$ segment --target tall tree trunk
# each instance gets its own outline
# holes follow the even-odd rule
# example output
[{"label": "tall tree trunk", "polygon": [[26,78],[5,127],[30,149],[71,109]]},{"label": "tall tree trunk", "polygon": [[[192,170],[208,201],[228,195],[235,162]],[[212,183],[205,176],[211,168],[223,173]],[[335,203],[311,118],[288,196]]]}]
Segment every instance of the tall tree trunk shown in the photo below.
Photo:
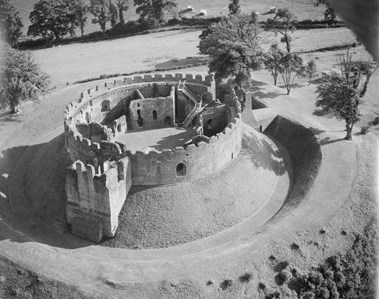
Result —
[{"label": "tall tree trunk", "polygon": [[12,114],[16,114],[16,109],[15,100],[12,96],[12,98],[10,98],[9,103],[10,109],[10,113]]},{"label": "tall tree trunk", "polygon": [[289,54],[291,51],[291,50],[289,38],[287,33],[285,33],[284,37],[285,39],[287,51]]},{"label": "tall tree trunk", "polygon": [[352,140],[352,134],[353,124],[347,124],[347,133],[345,139],[348,140]]},{"label": "tall tree trunk", "polygon": [[122,10],[119,6],[119,23],[123,24],[126,22],[124,21],[123,8]]}]

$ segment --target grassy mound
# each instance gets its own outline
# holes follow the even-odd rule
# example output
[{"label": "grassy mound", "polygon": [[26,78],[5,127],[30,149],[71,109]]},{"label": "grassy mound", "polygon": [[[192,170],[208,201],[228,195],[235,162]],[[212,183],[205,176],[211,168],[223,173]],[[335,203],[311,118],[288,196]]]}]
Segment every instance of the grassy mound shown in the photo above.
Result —
[{"label": "grassy mound", "polygon": [[[111,247],[128,248],[152,248],[172,246],[185,243],[211,235],[233,226],[250,217],[260,209],[270,197],[275,188],[279,176],[284,175],[286,166],[283,161],[283,150],[278,148],[269,138],[244,125],[242,145],[242,150],[239,156],[216,174],[199,180],[179,184],[159,186],[134,186],[129,194],[125,204],[119,216],[119,227],[115,238],[103,241],[102,245]],[[63,136],[59,136],[47,144],[39,145],[38,149],[29,160],[24,176],[25,198],[28,202],[29,212],[44,222],[54,226],[60,225],[66,226],[65,213],[65,207],[64,178],[66,169],[70,162],[65,154]]]},{"label": "grassy mound", "polygon": [[276,185],[278,176],[283,174],[284,165],[279,150],[264,136],[246,126],[243,138],[243,149],[238,157],[219,172],[211,176],[195,181],[172,185],[145,187],[133,187],[119,216],[119,227],[115,238],[104,241],[102,245],[111,247],[132,248],[147,248],[166,247],[185,243],[217,233],[246,219],[258,211],[269,198]]}]

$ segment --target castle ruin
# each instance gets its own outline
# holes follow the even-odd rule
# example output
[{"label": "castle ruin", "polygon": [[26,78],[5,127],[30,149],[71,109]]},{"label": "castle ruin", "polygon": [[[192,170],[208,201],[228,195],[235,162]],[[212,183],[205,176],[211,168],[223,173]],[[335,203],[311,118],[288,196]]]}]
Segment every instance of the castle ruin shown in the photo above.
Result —
[{"label": "castle ruin", "polygon": [[[66,108],[64,116],[65,138],[66,149],[72,162],[67,171],[66,178],[66,217],[73,234],[95,242],[100,242],[103,237],[114,237],[118,226],[118,216],[132,186],[143,185],[147,186],[180,183],[186,181],[200,179],[216,172],[236,157],[241,149],[241,118],[238,96],[233,92],[225,96],[223,103],[216,99],[216,86],[213,76],[171,74],[163,75],[156,74],[135,77],[109,83],[90,89],[83,93],[78,101],[71,102]],[[152,144],[155,137],[156,144]]]}]

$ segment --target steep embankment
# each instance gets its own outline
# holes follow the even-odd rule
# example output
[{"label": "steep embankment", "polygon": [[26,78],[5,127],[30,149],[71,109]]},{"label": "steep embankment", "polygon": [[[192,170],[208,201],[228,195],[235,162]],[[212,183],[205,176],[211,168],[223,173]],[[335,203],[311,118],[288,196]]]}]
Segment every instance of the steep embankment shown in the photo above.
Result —
[{"label": "steep embankment", "polygon": [[[103,245],[114,247],[144,248],[155,247],[165,247],[185,243],[211,235],[233,226],[255,214],[270,198],[275,188],[279,176],[285,174],[287,165],[283,162],[282,153],[271,140],[246,126],[244,130],[243,143],[243,149],[238,158],[228,165],[218,173],[200,180],[178,184],[146,188],[134,187],[119,216],[120,225],[115,238],[104,242]],[[287,195],[283,193],[283,200]]]},{"label": "steep embankment", "polygon": [[295,121],[279,116],[278,115],[265,131],[266,134],[281,143],[286,149],[291,157],[293,174],[292,179],[291,190],[285,204],[280,212],[281,213],[297,207],[305,198],[307,194],[312,187],[320,167],[322,158],[321,147],[319,142],[312,131]]}]

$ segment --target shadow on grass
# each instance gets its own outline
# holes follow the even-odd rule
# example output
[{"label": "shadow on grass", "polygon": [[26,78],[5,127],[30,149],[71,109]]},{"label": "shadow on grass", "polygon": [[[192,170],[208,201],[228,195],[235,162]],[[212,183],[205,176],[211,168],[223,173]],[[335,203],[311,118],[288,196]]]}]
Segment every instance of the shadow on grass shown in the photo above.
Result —
[{"label": "shadow on grass", "polygon": [[282,144],[289,154],[292,162],[292,176],[290,192],[284,204],[275,217],[278,219],[284,215],[289,211],[299,206],[306,197],[307,194],[313,185],[321,164],[322,158],[321,145],[315,135],[322,133],[324,131],[313,128],[307,128],[294,121],[278,116],[268,127],[264,133]]},{"label": "shadow on grass", "polygon": [[[65,173],[67,166],[67,157],[61,155],[64,148],[64,138],[62,134],[48,143],[38,144],[30,146],[18,146],[2,151],[0,158],[0,228],[4,227],[0,232],[0,240],[9,240],[17,243],[36,242],[67,249],[74,249],[92,245],[94,243],[72,236],[68,229],[65,214],[65,203],[66,199],[64,195]],[[20,170],[20,163],[25,166],[26,170]],[[16,196],[20,193],[25,196]],[[41,150],[43,154],[37,155]],[[8,190],[13,190],[10,195]]]},{"label": "shadow on grass", "polygon": [[[176,31],[169,34],[165,34],[164,33],[166,32],[162,32],[164,35],[160,35],[153,38],[159,39],[163,38],[170,37],[178,35],[182,35],[184,33],[200,31],[198,28],[192,28],[194,29],[190,29],[174,30]],[[200,36],[200,33],[199,34]]]},{"label": "shadow on grass", "polygon": [[245,155],[249,157],[251,162],[253,163],[255,167],[273,171],[278,177],[286,173],[286,166],[283,159],[281,158],[281,154],[279,149],[274,149],[268,141],[264,139],[257,140],[254,134],[250,134],[246,133],[242,138],[242,148],[241,153],[245,153]]},{"label": "shadow on grass", "polygon": [[247,90],[251,92],[253,96],[261,99],[268,98],[275,98],[278,96],[282,95],[286,95],[286,93],[268,92],[264,92],[261,87],[264,86],[269,85],[266,83],[254,80],[251,80],[251,85]]},{"label": "shadow on grass", "polygon": [[209,62],[209,58],[204,56],[198,56],[194,57],[188,57],[181,59],[171,59],[171,60],[156,64],[155,67],[157,69],[168,69],[174,67],[192,66],[203,65],[208,63]]}]

